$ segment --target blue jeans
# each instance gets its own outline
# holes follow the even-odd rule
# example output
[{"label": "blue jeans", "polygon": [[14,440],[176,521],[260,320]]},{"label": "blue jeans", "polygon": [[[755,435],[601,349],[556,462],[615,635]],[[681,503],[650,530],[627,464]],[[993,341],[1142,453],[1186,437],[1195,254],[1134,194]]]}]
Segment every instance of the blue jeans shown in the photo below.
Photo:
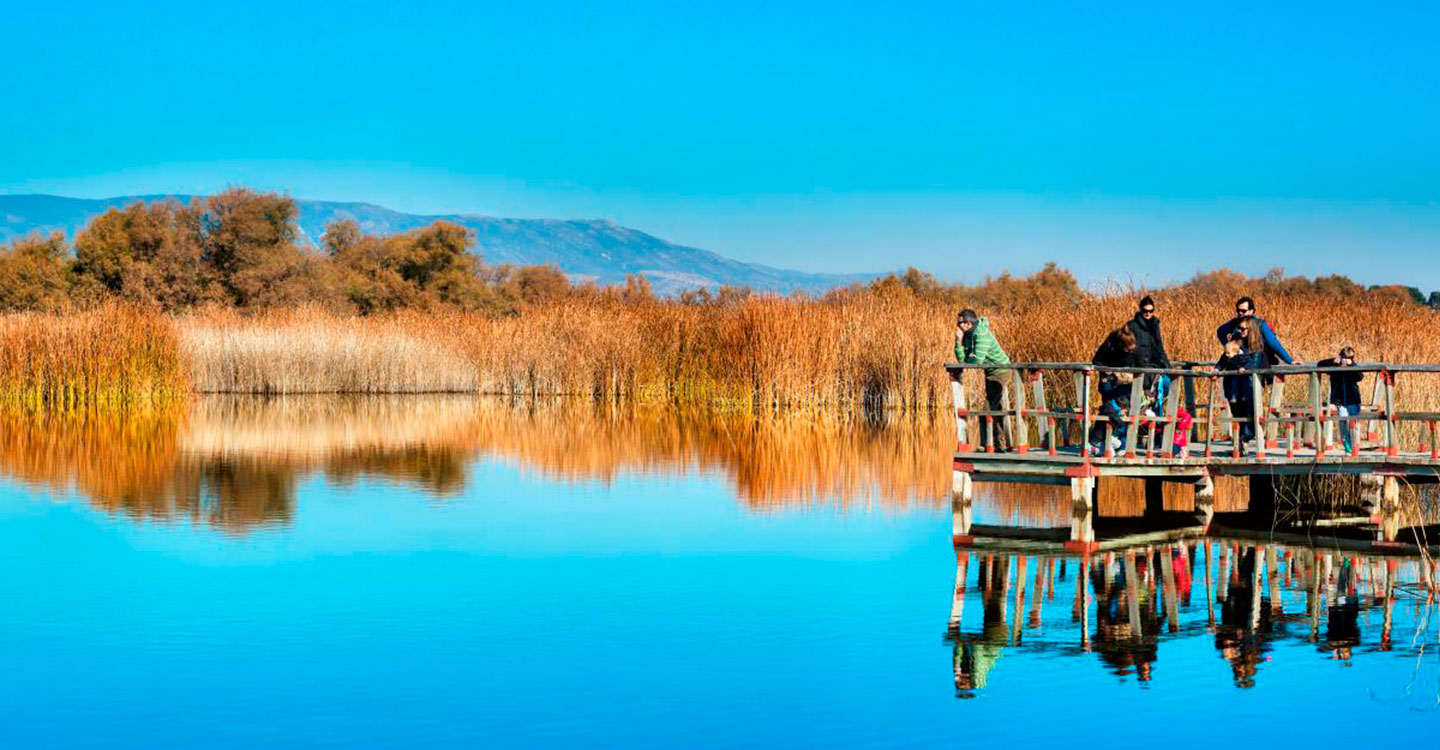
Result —
[{"label": "blue jeans", "polygon": [[[1356,421],[1339,421],[1337,424],[1341,432],[1343,446],[1347,453],[1352,451],[1352,432],[1358,435],[1359,426]],[[1358,415],[1361,410],[1361,404],[1336,404],[1339,417]]]}]

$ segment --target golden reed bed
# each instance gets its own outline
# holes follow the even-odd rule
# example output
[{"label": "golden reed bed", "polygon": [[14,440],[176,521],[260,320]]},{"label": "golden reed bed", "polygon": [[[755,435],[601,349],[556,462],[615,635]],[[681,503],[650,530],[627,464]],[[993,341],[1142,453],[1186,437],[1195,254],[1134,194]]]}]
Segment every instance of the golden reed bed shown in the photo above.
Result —
[{"label": "golden reed bed", "polygon": [[[740,410],[850,410],[862,405],[924,410],[947,408],[951,399],[942,365],[952,358],[954,306],[910,294],[860,291],[812,301],[756,295],[722,304],[696,304],[600,295],[578,295],[529,307],[519,316],[499,317],[440,310],[355,318],[306,307],[248,314],[225,310],[171,317],[112,306],[77,315],[0,315],[0,401],[12,404],[126,403],[169,400],[185,392],[282,394],[455,392],[520,395],[575,395]],[[1440,362],[1439,314],[1426,307],[1384,295],[1344,297],[1310,292],[1261,296],[1260,309],[1298,360],[1315,361],[1351,344],[1365,361]],[[979,307],[1014,360],[1086,362],[1106,333],[1133,315],[1135,294],[1118,289],[1112,293],[1044,296]],[[1212,361],[1219,355],[1213,329],[1230,316],[1234,299],[1246,287],[1193,283],[1155,293],[1172,359]],[[1401,387],[1405,409],[1440,409],[1440,381]]]}]

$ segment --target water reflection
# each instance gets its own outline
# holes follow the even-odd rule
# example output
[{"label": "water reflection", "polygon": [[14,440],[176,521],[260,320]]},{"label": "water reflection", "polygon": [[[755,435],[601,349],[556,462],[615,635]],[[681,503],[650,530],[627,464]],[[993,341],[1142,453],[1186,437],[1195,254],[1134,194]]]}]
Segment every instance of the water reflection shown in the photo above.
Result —
[{"label": "water reflection", "polygon": [[946,641],[951,644],[956,696],[970,698],[994,682],[998,662],[1008,649],[1097,660],[1111,675],[1144,683],[1163,678],[1162,656],[1204,639],[1240,689],[1255,687],[1282,642],[1309,644],[1313,655],[1346,663],[1385,651],[1413,658],[1434,658],[1436,582],[1435,561],[1419,557],[1374,557],[1323,549],[1201,538],[1086,555],[961,550]]},{"label": "water reflection", "polygon": [[[607,406],[568,400],[521,401],[451,396],[359,397],[307,396],[286,398],[200,397],[180,413],[0,415],[0,474],[55,492],[74,491],[97,506],[135,519],[186,519],[233,531],[294,518],[297,484],[313,475],[343,486],[363,478],[377,478],[418,488],[441,500],[464,491],[473,459],[493,456],[553,479],[609,483],[623,472],[678,473],[699,469],[724,474],[746,506],[759,511],[823,503],[870,507],[943,506],[948,501],[953,427],[945,420],[905,419],[860,422],[816,419],[767,420],[656,408]],[[1010,515],[1018,508],[1041,508],[1011,499]]]}]

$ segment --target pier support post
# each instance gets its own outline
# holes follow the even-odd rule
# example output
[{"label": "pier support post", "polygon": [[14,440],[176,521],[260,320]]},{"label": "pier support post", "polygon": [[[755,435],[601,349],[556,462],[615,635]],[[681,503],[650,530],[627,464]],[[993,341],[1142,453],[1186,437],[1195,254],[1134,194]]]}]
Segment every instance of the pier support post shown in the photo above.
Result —
[{"label": "pier support post", "polygon": [[1256,522],[1273,521],[1277,510],[1277,490],[1275,477],[1261,474],[1249,476],[1248,486],[1249,496],[1247,514]]},{"label": "pier support post", "polygon": [[1213,520],[1215,504],[1215,488],[1213,479],[1207,474],[1196,483],[1194,495],[1194,504],[1196,520],[1207,528]]},{"label": "pier support post", "polygon": [[1371,514],[1371,519],[1378,527],[1378,538],[1382,541],[1394,541],[1398,535],[1400,524],[1400,492],[1399,481],[1397,477],[1365,475],[1362,481],[1362,497],[1367,512]]},{"label": "pier support post", "polygon": [[1094,524],[1094,507],[1095,477],[1077,477],[1071,479],[1072,508],[1070,541],[1087,547],[1095,543]]},{"label": "pier support post", "polygon": [[1144,482],[1145,505],[1144,516],[1148,518],[1153,518],[1164,514],[1164,484],[1162,480],[1148,477]]},{"label": "pier support post", "polygon": [[967,543],[973,521],[973,481],[970,473],[956,470],[952,474],[952,535],[954,543],[958,545]]},{"label": "pier support post", "polygon": [[1360,501],[1365,512],[1373,516],[1379,513],[1384,489],[1384,478],[1377,474],[1361,474],[1360,479]]}]

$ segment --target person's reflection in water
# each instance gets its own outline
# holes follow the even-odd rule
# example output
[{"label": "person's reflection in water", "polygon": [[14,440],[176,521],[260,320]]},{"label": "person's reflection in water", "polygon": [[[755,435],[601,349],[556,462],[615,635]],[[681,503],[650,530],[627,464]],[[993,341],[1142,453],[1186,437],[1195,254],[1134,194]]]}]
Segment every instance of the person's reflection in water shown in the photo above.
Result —
[{"label": "person's reflection in water", "polygon": [[1262,563],[1257,558],[1257,548],[1249,547],[1241,554],[1233,571],[1232,579],[1221,603],[1221,621],[1215,632],[1215,646],[1231,666],[1235,686],[1243,688],[1254,687],[1259,665],[1272,649],[1272,629],[1271,608],[1263,605],[1259,576]]},{"label": "person's reflection in water", "polygon": [[1009,637],[1007,610],[1011,557],[1004,555],[997,557],[987,557],[980,560],[977,581],[983,600],[983,624],[979,635],[952,632],[950,636],[954,641],[953,662],[956,696],[960,698],[975,698],[975,691],[985,687],[989,673],[995,662],[1002,654]]},{"label": "person's reflection in water", "polygon": [[1353,650],[1360,642],[1359,615],[1360,611],[1359,598],[1356,594],[1353,568],[1350,559],[1343,559],[1338,569],[1335,584],[1328,598],[1326,633],[1321,650],[1329,650],[1333,658],[1349,662],[1353,655]]},{"label": "person's reflection in water", "polygon": [[1158,657],[1158,637],[1160,622],[1154,611],[1154,602],[1143,582],[1145,572],[1148,567],[1144,556],[1117,564],[1115,575],[1107,576],[1106,562],[1097,560],[1091,567],[1090,576],[1096,599],[1096,629],[1093,648],[1114,674],[1122,677],[1134,673],[1139,681],[1148,682],[1153,678],[1153,665]]}]

